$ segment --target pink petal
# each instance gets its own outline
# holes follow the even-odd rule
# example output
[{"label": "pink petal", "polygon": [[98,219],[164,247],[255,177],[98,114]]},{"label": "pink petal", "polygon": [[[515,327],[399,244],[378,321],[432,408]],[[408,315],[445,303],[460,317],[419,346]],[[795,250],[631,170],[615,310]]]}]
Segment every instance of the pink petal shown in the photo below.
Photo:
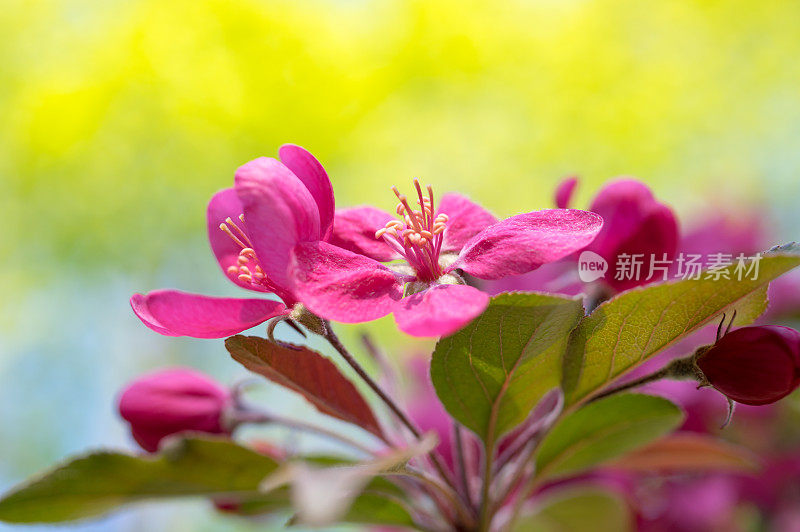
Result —
[{"label": "pink petal", "polygon": [[134,312],[147,327],[163,335],[170,336],[188,336],[198,338],[222,338],[233,335],[259,324],[271,318],[285,313],[286,307],[280,302],[263,299],[220,298],[187,293],[174,290],[157,290],[144,295],[136,294],[129,300]]},{"label": "pink petal", "polygon": [[[668,259],[672,259],[678,246],[679,232],[676,217],[670,208],[655,199],[650,189],[645,184],[633,179],[626,178],[613,181],[599,191],[589,210],[602,216],[605,224],[597,237],[587,249],[601,255],[609,264],[610,268],[617,266],[619,255],[642,255],[641,272],[649,272],[652,257],[661,259],[665,253]],[[617,280],[614,276],[607,276],[606,282],[617,290],[625,290],[647,282],[645,274],[638,279]]]},{"label": "pink petal", "polygon": [[394,315],[398,328],[410,335],[420,337],[434,337],[450,335],[458,331],[483,312],[488,305],[490,299],[488,295],[473,287],[465,285],[435,285],[428,289],[402,299],[396,306],[394,310]]},{"label": "pink petal", "polygon": [[[622,252],[632,253],[623,248],[623,243],[637,238],[637,233],[641,232],[641,226],[650,217],[669,218],[668,222],[672,228],[670,240],[677,239],[677,226],[671,211],[655,199],[649,187],[637,180],[625,178],[612,181],[600,190],[590,206],[590,210],[602,216],[605,222],[601,231],[588,249],[599,254],[611,263],[615,263],[616,255]],[[640,239],[647,240],[646,234]],[[661,250],[652,249],[654,253]]]},{"label": "pink petal", "polygon": [[227,269],[232,265],[236,265],[241,247],[237,244],[225,233],[219,227],[229,216],[235,223],[239,224],[239,215],[243,213],[243,207],[234,188],[228,188],[219,191],[210,200],[207,210],[207,225],[210,244],[213,252],[224,274],[234,283],[244,288],[259,291],[268,291],[260,286],[240,281],[237,275],[228,273]]},{"label": "pink petal", "polygon": [[477,235],[467,243],[450,269],[459,268],[477,277],[484,279],[497,279],[510,275],[521,274],[535,269],[543,264],[556,261],[584,247],[591,242],[603,226],[603,219],[597,214],[585,211],[568,209],[552,209],[532,212],[511,217],[494,225]]},{"label": "pink petal", "polygon": [[275,159],[262,157],[246,163],[237,170],[235,178],[235,188],[244,208],[245,225],[260,264],[266,275],[274,284],[283,289],[288,289],[290,285],[287,269],[292,248],[299,242],[319,240],[321,236],[319,210],[310,192],[295,174]]},{"label": "pink petal", "polygon": [[381,262],[385,262],[400,258],[399,254],[382,239],[378,239],[375,235],[376,231],[384,227],[387,222],[393,219],[391,215],[377,208],[366,206],[336,210],[333,234],[329,242],[336,246],[374,259]]},{"label": "pink petal", "polygon": [[324,242],[299,243],[293,250],[293,259],[290,269],[295,282],[294,291],[299,301],[314,313],[324,318],[346,323],[357,323],[377,319],[390,313],[395,302],[402,298],[402,286],[395,273],[373,259],[349,251]]},{"label": "pink petal", "polygon": [[279,150],[280,161],[293,172],[304,184],[317,204],[320,220],[320,229],[323,239],[327,241],[332,233],[333,227],[335,204],[333,189],[329,177],[321,164],[310,152],[299,146],[292,144],[284,144]]},{"label": "pink petal", "polygon": [[473,202],[464,196],[454,193],[448,193],[443,196],[437,209],[437,214],[444,213],[449,217],[443,237],[442,251],[458,252],[473,237],[491,225],[497,223],[497,218],[482,207]]},{"label": "pink petal", "polygon": [[577,177],[570,177],[563,180],[556,189],[555,194],[555,203],[558,208],[563,209],[569,208],[573,195],[575,189],[578,183]]}]

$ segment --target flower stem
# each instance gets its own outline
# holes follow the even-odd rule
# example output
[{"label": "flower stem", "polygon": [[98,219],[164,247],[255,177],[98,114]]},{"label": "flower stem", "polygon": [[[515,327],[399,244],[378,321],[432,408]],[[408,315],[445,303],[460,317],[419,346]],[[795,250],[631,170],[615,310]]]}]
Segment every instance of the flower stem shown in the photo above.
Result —
[{"label": "flower stem", "polygon": [[[325,329],[323,336],[359,376],[373,391],[411,433],[417,439],[421,439],[422,435],[420,431],[402,410],[366,372],[342,343],[338,337],[333,331],[328,321],[325,321]],[[437,471],[443,480],[451,486],[449,487],[455,488],[453,480],[447,472],[446,468],[441,458],[435,449],[430,453],[430,457]]]},{"label": "flower stem", "polygon": [[322,436],[342,443],[370,456],[374,456],[377,452],[348,437],[325,428],[310,424],[305,422],[268,413],[250,410],[237,410],[231,414],[231,419],[234,424],[251,423],[255,423],[279,425],[284,427]]},{"label": "flower stem", "polygon": [[493,463],[495,451],[495,442],[493,437],[489,437],[484,448],[484,467],[481,494],[481,498],[480,521],[478,531],[485,532],[489,530],[493,516],[491,494],[491,488],[493,477]]},{"label": "flower stem", "polygon": [[454,421],[452,427],[453,427],[455,452],[459,475],[459,479],[461,486],[462,495],[472,506],[472,498],[471,498],[467,467],[464,452],[464,444],[463,431],[462,427],[459,423]]},{"label": "flower stem", "polygon": [[602,398],[641,386],[648,383],[667,378],[678,379],[696,378],[696,371],[694,363],[694,355],[688,357],[676,359],[661,369],[652,373],[620,385],[616,387],[608,389],[592,397],[589,402],[592,402]]}]

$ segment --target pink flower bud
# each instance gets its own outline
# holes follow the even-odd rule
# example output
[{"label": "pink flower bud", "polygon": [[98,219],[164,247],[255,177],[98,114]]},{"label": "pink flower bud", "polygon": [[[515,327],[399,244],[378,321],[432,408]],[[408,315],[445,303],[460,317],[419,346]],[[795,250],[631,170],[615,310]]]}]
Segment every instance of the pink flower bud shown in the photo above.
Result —
[{"label": "pink flower bud", "polygon": [[651,282],[662,280],[664,276],[655,268],[651,277],[651,264],[658,267],[663,265],[652,261],[673,260],[678,246],[679,231],[675,216],[670,208],[656,199],[648,187],[642,183],[633,179],[619,179],[608,184],[600,190],[591,205],[590,210],[602,216],[604,224],[599,234],[586,249],[597,253],[607,261],[611,272],[615,271],[619,261],[625,257],[640,264],[632,275],[616,278],[615,274],[606,276],[606,282],[617,291],[626,290],[633,287]]},{"label": "pink flower bud", "polygon": [[124,390],[119,399],[119,411],[121,416],[130,423],[132,436],[142,448],[149,452],[155,452],[164,437],[187,431],[193,431],[212,434],[229,434],[230,430],[223,426],[222,419],[223,410],[230,404],[231,396],[229,391],[202,373],[186,368],[174,368],[139,377]]},{"label": "pink flower bud", "polygon": [[725,335],[698,357],[696,364],[710,384],[733,401],[750,405],[762,405],[772,403],[787,395],[800,385],[800,333],[793,329],[781,326],[755,326],[740,328]]}]

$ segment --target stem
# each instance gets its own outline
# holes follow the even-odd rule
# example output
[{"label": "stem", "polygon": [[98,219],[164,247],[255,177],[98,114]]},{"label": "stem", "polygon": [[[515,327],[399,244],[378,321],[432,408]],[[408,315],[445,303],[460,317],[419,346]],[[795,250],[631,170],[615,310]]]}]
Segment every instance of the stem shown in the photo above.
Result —
[{"label": "stem", "polygon": [[485,452],[483,479],[481,493],[480,521],[478,530],[482,532],[488,531],[492,520],[492,504],[490,495],[492,480],[494,453],[494,437],[490,436],[486,443],[484,448]]},{"label": "stem", "polygon": [[635,388],[654,381],[666,378],[682,379],[698,377],[694,362],[694,355],[688,357],[676,359],[661,369],[652,373],[610,389],[608,389],[592,397],[589,401],[590,402],[624,391]]},{"label": "stem", "polygon": [[[400,408],[366,372],[347,349],[341,342],[330,326],[330,321],[324,321],[325,329],[323,336],[359,376],[373,391],[412,434],[418,440],[422,438],[421,432]],[[437,471],[443,480],[454,488],[454,484],[441,458],[435,450],[430,452],[430,457]]]},{"label": "stem", "polygon": [[347,445],[364,453],[370,456],[374,456],[376,452],[354,440],[328,429],[297,420],[273,415],[268,413],[249,410],[239,411],[232,414],[232,421],[237,425],[243,423],[259,423],[279,425],[284,427],[318,435],[323,436]]},{"label": "stem", "polygon": [[458,515],[462,523],[469,524],[473,522],[474,517],[468,513],[454,491],[435,477],[411,467],[407,466],[397,472],[387,472],[386,475],[399,475],[408,476],[417,480],[445,498],[451,505]]},{"label": "stem", "polygon": [[459,473],[459,478],[461,485],[462,495],[472,506],[472,500],[470,492],[470,488],[468,478],[466,461],[464,455],[464,445],[463,430],[460,424],[454,421],[452,426],[453,426],[454,439],[456,459]]}]

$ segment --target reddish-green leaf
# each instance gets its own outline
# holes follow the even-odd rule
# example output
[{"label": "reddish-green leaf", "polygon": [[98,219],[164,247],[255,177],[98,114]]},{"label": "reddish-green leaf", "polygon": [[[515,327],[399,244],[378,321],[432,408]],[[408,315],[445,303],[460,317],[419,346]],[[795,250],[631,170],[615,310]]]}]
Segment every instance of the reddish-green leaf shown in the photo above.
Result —
[{"label": "reddish-green leaf", "polygon": [[686,472],[754,470],[758,467],[757,459],[752,453],[745,449],[706,435],[690,433],[676,433],[623,456],[609,465],[614,468],[646,472]]},{"label": "reddish-green leaf", "polygon": [[382,433],[380,426],[369,406],[354,385],[340,373],[336,365],[320,354],[303,346],[298,346],[294,349],[282,346],[262,338],[237,335],[227,339],[225,345],[232,357],[249,370],[265,377],[274,382],[299,393],[320,411],[333,417],[355,424],[380,437]]}]

